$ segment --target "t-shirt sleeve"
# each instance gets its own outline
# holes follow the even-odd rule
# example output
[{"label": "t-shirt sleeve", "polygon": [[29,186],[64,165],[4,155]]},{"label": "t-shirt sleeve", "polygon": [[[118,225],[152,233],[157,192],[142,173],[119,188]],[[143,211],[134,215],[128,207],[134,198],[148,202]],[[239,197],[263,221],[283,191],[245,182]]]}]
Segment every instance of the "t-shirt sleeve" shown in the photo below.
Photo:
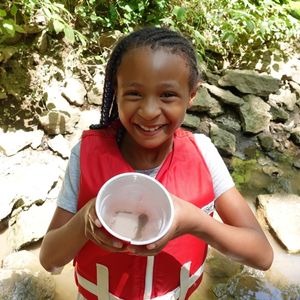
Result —
[{"label": "t-shirt sleeve", "polygon": [[203,134],[194,134],[195,139],[196,143],[206,162],[208,168],[210,172],[212,178],[214,191],[215,195],[215,200],[221,195],[228,190],[233,187],[234,187],[234,183],[232,178],[223,160],[216,147],[214,146],[209,137],[208,137]]},{"label": "t-shirt sleeve", "polygon": [[77,143],[73,148],[71,152],[70,158],[66,170],[65,175],[62,186],[57,199],[57,206],[63,209],[75,214],[77,211],[78,194],[80,174],[80,143]]}]

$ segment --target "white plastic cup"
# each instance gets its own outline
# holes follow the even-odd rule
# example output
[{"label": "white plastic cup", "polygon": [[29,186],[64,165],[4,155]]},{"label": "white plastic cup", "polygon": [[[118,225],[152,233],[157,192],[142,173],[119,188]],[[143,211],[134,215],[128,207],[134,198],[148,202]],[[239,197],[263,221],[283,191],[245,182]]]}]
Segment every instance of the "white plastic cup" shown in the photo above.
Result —
[{"label": "white plastic cup", "polygon": [[113,236],[119,239],[134,245],[144,245],[152,243],[163,237],[168,231],[172,224],[174,216],[174,209],[172,200],[170,195],[164,186],[152,177],[140,173],[132,172],[130,173],[125,173],[115,176],[110,179],[103,185],[98,194],[96,200],[96,212],[99,219],[104,228]]}]

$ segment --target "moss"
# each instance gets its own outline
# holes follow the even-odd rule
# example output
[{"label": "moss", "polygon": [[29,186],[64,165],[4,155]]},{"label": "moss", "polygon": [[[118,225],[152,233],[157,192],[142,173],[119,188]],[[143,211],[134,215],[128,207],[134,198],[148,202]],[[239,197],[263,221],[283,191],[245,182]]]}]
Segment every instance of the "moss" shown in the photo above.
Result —
[{"label": "moss", "polygon": [[243,160],[239,158],[234,157],[231,162],[231,166],[233,170],[231,175],[238,189],[241,189],[243,185],[248,183],[251,179],[251,175],[253,172],[257,167],[257,160],[255,159]]}]

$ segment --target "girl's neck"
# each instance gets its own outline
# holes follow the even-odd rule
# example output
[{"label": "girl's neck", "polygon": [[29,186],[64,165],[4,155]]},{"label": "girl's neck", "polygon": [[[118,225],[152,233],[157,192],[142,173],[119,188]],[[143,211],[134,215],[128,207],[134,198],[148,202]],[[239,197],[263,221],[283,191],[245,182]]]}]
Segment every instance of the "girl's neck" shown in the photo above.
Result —
[{"label": "girl's neck", "polygon": [[120,145],[120,150],[125,160],[131,165],[133,169],[140,170],[145,170],[154,168],[160,166],[163,162],[167,156],[172,150],[173,146],[173,139],[168,141],[157,148],[151,149],[144,148],[140,146],[126,133],[125,134]]}]

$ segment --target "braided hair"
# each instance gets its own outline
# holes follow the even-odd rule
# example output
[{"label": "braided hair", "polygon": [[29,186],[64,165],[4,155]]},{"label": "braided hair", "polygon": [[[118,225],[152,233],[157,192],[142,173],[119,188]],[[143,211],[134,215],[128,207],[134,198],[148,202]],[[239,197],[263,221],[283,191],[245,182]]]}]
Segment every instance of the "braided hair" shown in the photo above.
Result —
[{"label": "braided hair", "polygon": [[91,129],[107,128],[114,120],[118,119],[118,110],[116,100],[116,90],[117,82],[116,75],[123,56],[131,49],[142,47],[149,47],[154,50],[161,48],[167,48],[171,53],[180,55],[185,58],[190,69],[190,76],[189,81],[190,89],[194,88],[200,78],[197,61],[197,58],[191,42],[184,37],[179,33],[165,28],[147,27],[136,31],[123,38],[117,43],[112,52],[108,61],[106,68],[102,103],[100,124],[90,126]]}]

